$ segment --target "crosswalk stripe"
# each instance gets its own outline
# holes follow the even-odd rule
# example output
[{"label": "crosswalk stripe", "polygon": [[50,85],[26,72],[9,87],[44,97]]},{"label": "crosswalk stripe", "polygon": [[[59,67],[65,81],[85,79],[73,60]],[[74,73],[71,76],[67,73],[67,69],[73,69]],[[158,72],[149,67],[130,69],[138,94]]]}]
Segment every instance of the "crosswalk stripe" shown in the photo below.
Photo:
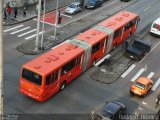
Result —
[{"label": "crosswalk stripe", "polygon": [[128,68],[128,70],[124,72],[121,76],[123,78],[128,74],[130,73],[132,69],[137,65],[133,64]]},{"label": "crosswalk stripe", "polygon": [[11,33],[9,34],[15,34],[28,29],[32,27],[26,27],[24,28]]},{"label": "crosswalk stripe", "polygon": [[141,68],[137,73],[131,80],[133,82],[146,70],[143,68]]},{"label": "crosswalk stripe", "polygon": [[18,37],[21,37],[30,33],[36,31],[36,29],[32,29],[34,30],[31,30],[22,34],[18,35]]},{"label": "crosswalk stripe", "polygon": [[152,72],[146,77],[150,79],[151,79],[155,73],[153,72]]},{"label": "crosswalk stripe", "polygon": [[23,27],[25,25],[21,25],[14,27],[3,31],[3,32],[7,32],[13,30],[17,28]]},{"label": "crosswalk stripe", "polygon": [[[28,40],[36,36],[36,34],[34,34],[30,36],[26,38],[24,39],[27,40]],[[43,33],[44,33],[44,31],[40,31],[42,32],[39,32],[39,35]]]},{"label": "crosswalk stripe", "polygon": [[151,90],[154,91],[157,89],[160,83],[160,77],[153,86]]}]

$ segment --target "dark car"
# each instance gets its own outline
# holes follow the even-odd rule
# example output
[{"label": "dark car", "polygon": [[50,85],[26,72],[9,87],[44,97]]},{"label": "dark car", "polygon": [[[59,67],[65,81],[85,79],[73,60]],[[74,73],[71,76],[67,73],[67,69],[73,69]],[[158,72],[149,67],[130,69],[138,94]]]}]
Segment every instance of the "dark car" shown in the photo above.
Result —
[{"label": "dark car", "polygon": [[104,107],[101,108],[92,113],[92,120],[119,120],[122,118],[119,116],[127,114],[126,113],[126,108],[124,104],[118,101],[115,101],[107,103]]},{"label": "dark car", "polygon": [[141,40],[135,40],[131,43],[133,44],[128,45],[128,43],[126,40],[126,47],[125,52],[130,58],[135,59],[142,59],[150,50],[151,49],[151,45],[150,44],[145,42]]},{"label": "dark car", "polygon": [[102,6],[103,2],[103,0],[87,0],[85,4],[85,8],[90,9],[92,9]]}]

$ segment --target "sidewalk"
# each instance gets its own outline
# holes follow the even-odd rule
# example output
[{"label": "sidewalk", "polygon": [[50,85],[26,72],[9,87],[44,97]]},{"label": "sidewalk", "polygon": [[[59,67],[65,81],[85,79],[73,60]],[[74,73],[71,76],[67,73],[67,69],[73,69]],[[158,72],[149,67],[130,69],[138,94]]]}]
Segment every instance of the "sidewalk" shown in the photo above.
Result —
[{"label": "sidewalk", "polygon": [[[18,9],[17,18],[14,18],[14,17],[13,9],[10,17],[11,18],[5,21],[3,19],[3,25],[8,26],[6,25],[11,25],[19,23],[26,21],[35,17],[37,17],[37,8],[36,10],[37,4],[31,4],[27,6],[26,12],[26,16],[23,16],[23,9],[24,9],[23,7],[19,7]],[[56,8],[56,0],[45,0],[47,1],[46,4],[46,13],[52,11]],[[59,0],[59,8],[60,8],[69,4],[74,1],[76,0]],[[43,11],[40,12],[43,13]]]}]

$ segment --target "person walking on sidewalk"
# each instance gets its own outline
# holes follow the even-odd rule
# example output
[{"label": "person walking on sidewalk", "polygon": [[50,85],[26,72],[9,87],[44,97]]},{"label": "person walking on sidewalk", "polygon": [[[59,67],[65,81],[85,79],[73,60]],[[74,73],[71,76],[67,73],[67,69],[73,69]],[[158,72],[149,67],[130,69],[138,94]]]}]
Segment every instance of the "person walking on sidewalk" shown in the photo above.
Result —
[{"label": "person walking on sidewalk", "polygon": [[8,5],[8,6],[7,10],[8,14],[9,19],[12,11],[12,10],[10,6]]},{"label": "person walking on sidewalk", "polygon": [[41,3],[41,10],[44,10],[44,1],[42,0]]},{"label": "person walking on sidewalk", "polygon": [[7,12],[5,7],[3,12],[4,14],[4,20],[8,19],[7,18]]},{"label": "person walking on sidewalk", "polygon": [[23,11],[23,17],[26,17],[26,8],[24,8]]},{"label": "person walking on sidewalk", "polygon": [[160,101],[160,92],[157,96],[156,103],[156,109],[158,105],[159,105]]},{"label": "person walking on sidewalk", "polygon": [[14,18],[16,18],[17,17],[17,13],[18,11],[17,7],[14,7]]}]

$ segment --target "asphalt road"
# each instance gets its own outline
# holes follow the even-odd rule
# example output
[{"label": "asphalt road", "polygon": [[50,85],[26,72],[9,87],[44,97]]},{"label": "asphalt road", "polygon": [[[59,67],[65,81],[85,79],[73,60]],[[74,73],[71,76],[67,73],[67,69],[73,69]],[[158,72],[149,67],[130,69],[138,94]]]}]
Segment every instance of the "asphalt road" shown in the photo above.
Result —
[{"label": "asphalt road", "polygon": [[[142,75],[147,75],[152,72],[156,74],[152,77],[155,83],[159,77],[159,63],[160,56],[159,49],[160,49],[159,45],[142,61],[139,64],[139,61],[135,62],[136,67],[124,78],[121,77],[112,84],[103,84],[91,78],[90,75],[94,67],[88,70],[77,78],[69,85],[67,87],[64,91],[58,93],[53,97],[44,103],[40,103],[29,98],[23,95],[18,91],[19,87],[19,79],[21,67],[24,63],[36,57],[37,56],[33,56],[25,55],[16,51],[16,46],[24,42],[25,38],[20,38],[13,34],[11,36],[10,32],[6,32],[3,36],[4,40],[4,66],[3,64],[5,81],[4,84],[4,113],[21,114],[89,114],[99,106],[106,101],[114,100],[118,100],[124,102],[127,107],[128,113],[136,114],[145,113],[155,113],[158,111],[154,107],[154,102],[157,94],[160,89],[158,87],[155,91],[151,91],[149,95],[146,98],[132,97],[129,94],[129,85],[130,87],[132,77],[134,77],[137,72],[146,65],[148,69]],[[160,0],[140,0],[125,9],[135,12],[139,14],[141,19],[140,24],[139,22],[138,32],[144,28],[144,27],[152,22],[160,15]],[[144,38],[151,42],[153,48],[159,42],[159,38],[153,37],[149,35]],[[36,21],[31,20],[24,23],[23,22],[24,26],[29,26],[34,27],[31,29],[36,29]],[[81,16],[82,13],[78,13],[73,20]],[[54,27],[47,25],[46,30]],[[115,9],[117,4],[110,5]],[[66,20],[66,23],[71,21]],[[127,2],[122,4],[128,4]],[[9,29],[8,27],[4,29]]]}]

